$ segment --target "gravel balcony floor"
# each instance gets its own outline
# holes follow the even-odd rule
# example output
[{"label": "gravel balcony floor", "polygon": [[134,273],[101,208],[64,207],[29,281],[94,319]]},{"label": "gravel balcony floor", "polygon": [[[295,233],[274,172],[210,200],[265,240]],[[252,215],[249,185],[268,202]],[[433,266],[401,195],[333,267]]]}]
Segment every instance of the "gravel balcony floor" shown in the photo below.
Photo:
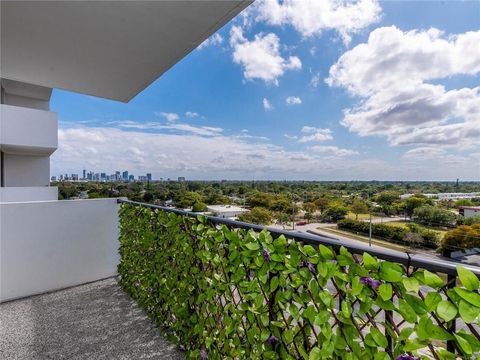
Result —
[{"label": "gravel balcony floor", "polygon": [[120,288],[114,278],[109,279],[54,292],[0,304],[0,359],[10,360],[17,359],[161,359],[183,359],[182,353],[176,350],[175,346],[163,338],[160,331],[126,294]]}]

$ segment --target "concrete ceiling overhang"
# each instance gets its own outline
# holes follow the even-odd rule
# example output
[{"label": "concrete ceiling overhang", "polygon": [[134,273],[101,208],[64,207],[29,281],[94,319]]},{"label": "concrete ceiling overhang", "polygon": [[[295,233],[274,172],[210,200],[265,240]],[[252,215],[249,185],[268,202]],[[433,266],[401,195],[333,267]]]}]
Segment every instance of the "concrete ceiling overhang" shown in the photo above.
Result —
[{"label": "concrete ceiling overhang", "polygon": [[9,1],[1,0],[1,50],[0,77],[46,87],[64,89],[85,94],[127,102],[131,99],[250,4],[251,0],[136,1]]}]

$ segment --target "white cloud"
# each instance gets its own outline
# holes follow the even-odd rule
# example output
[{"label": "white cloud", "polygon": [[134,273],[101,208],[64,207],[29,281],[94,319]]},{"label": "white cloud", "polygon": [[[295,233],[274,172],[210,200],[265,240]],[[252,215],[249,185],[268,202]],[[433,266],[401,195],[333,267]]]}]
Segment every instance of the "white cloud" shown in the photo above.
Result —
[{"label": "white cloud", "polygon": [[333,139],[332,132],[330,129],[326,128],[319,128],[308,126],[304,126],[301,131],[302,133],[307,134],[301,137],[297,140],[301,143],[311,142],[318,141],[316,142],[321,142],[331,140]]},{"label": "white cloud", "polygon": [[189,133],[201,136],[214,136],[219,134],[223,132],[223,128],[204,126],[195,126],[188,124],[181,123],[165,124],[161,124],[153,122],[141,123],[136,122],[132,121],[121,121],[109,123],[123,129],[148,130],[166,130]]},{"label": "white cloud", "polygon": [[356,151],[350,149],[340,148],[336,146],[328,146],[314,145],[316,146],[309,147],[309,150],[314,152],[316,153],[328,155],[335,157],[344,157],[349,156],[356,155],[360,154]]},{"label": "white cloud", "polygon": [[320,75],[317,71],[317,73],[314,73],[310,81],[310,85],[315,88],[319,86],[318,85],[320,84],[321,77],[320,79]]},{"label": "white cloud", "polygon": [[349,42],[352,34],[356,33],[374,23],[380,19],[381,9],[377,1],[373,0],[342,1],[336,0],[286,0],[282,1],[274,0],[264,0],[259,2],[250,9],[250,16],[257,21],[263,21],[271,25],[283,26],[288,25],[296,29],[302,36],[307,37],[319,35],[325,30],[334,30],[338,32],[345,43]]},{"label": "white cloud", "polygon": [[179,115],[177,113],[163,112],[156,112],[155,114],[159,116],[160,116],[164,117],[167,121],[172,122],[173,122],[179,119]]},{"label": "white cloud", "polygon": [[298,138],[298,136],[294,135],[284,134],[284,138],[285,137],[288,139],[293,140],[297,140]]},{"label": "white cloud", "polygon": [[233,61],[243,67],[243,74],[246,80],[260,79],[267,83],[278,85],[278,78],[282,76],[287,70],[301,70],[302,64],[299,58],[295,56],[283,57],[280,52],[280,41],[277,35],[272,33],[255,35],[254,40],[250,41],[244,37],[242,28],[238,26],[233,26],[230,33],[230,43],[233,49]]},{"label": "white cloud", "polygon": [[274,109],[273,105],[270,102],[267,98],[263,98],[263,106],[265,111],[269,111]]},{"label": "white cloud", "polygon": [[388,163],[384,161],[363,157],[352,157],[358,153],[354,150],[341,148],[334,146],[313,146],[306,151],[287,150],[282,147],[245,138],[224,135],[221,131],[205,136],[183,131],[176,133],[164,133],[178,130],[142,128],[138,122],[138,129],[132,128],[135,122],[130,121],[131,128],[106,127],[83,127],[65,128],[62,123],[59,130],[59,147],[52,157],[52,174],[65,173],[77,173],[84,168],[94,171],[111,171],[127,169],[135,175],[152,172],[155,178],[185,176],[191,179],[251,179],[253,175],[257,179],[356,180],[439,179],[449,179],[459,177],[463,179],[474,179],[479,177],[478,167],[466,166],[480,160],[479,153],[472,153],[468,156],[448,155],[441,157],[431,167],[429,162],[420,163],[406,159],[406,163],[400,162]]},{"label": "white cloud", "polygon": [[420,147],[412,149],[404,153],[402,157],[407,160],[416,160],[414,161],[430,160],[437,157],[445,155],[445,150],[437,147]]},{"label": "white cloud", "polygon": [[218,45],[222,43],[224,39],[223,38],[220,34],[216,33],[215,33],[198,46],[197,49],[200,50],[204,48],[209,46]]},{"label": "white cloud", "polygon": [[[289,151],[279,146],[235,136],[226,136],[219,133],[212,136],[202,136],[194,134],[169,134],[131,128],[125,129],[114,127],[74,127],[76,128],[59,128],[59,148],[52,157],[52,172],[77,172],[84,167],[96,171],[112,171],[120,169],[129,169],[132,174],[143,174],[148,171],[153,173],[155,177],[163,177],[186,176],[190,178],[217,179],[227,178],[234,179],[249,179],[254,173],[256,178],[281,179],[286,177],[300,179],[325,177],[332,179],[351,178],[352,171],[361,177],[365,168],[371,160],[366,160],[351,162],[344,158],[334,162],[324,161],[332,156],[332,152],[312,152],[308,154],[297,151]],[[130,125],[136,123],[131,120]]]},{"label": "white cloud", "polygon": [[379,28],[371,33],[367,43],[360,44],[348,51],[331,67],[327,84],[346,88],[351,95],[362,99],[356,106],[345,110],[342,122],[349,130],[362,136],[379,135],[386,136],[392,145],[410,144],[419,146],[438,145],[467,147],[475,145],[480,137],[480,87],[470,88],[448,89],[442,84],[446,78],[457,75],[479,76],[480,72],[480,31],[447,36],[437,29],[422,31],[415,30],[404,32],[393,26]]},{"label": "white cloud", "polygon": [[302,101],[300,97],[292,96],[290,96],[286,98],[286,104],[289,105],[297,105],[302,104]]},{"label": "white cloud", "polygon": [[196,112],[193,112],[187,111],[185,114],[186,117],[189,118],[195,118],[199,116],[200,115]]}]

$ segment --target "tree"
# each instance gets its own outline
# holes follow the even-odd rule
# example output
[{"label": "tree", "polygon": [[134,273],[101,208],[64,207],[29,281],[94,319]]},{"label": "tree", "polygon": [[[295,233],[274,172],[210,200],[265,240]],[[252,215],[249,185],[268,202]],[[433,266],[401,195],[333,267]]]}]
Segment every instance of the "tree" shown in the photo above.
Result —
[{"label": "tree", "polygon": [[303,204],[302,207],[305,211],[305,212],[313,214],[317,209],[317,205],[315,203],[311,202],[307,202]]},{"label": "tree", "polygon": [[403,241],[407,243],[410,247],[415,248],[420,246],[424,241],[423,237],[418,233],[414,232],[409,232],[404,236]]},{"label": "tree", "polygon": [[412,196],[404,200],[405,208],[405,213],[410,217],[412,216],[415,209],[417,208],[425,205],[427,201],[425,197],[416,196]]},{"label": "tree", "polygon": [[153,201],[154,197],[152,193],[149,192],[145,192],[143,196],[143,200],[148,203],[152,201]]},{"label": "tree", "polygon": [[273,200],[273,195],[268,193],[262,192],[255,192],[248,196],[247,200],[247,204],[253,208],[256,207],[262,207],[266,209],[272,208],[271,207],[272,203],[274,199]]},{"label": "tree", "polygon": [[322,215],[323,215],[323,217],[328,219],[331,221],[336,222],[344,219],[348,213],[348,208],[344,205],[340,203],[331,203],[327,208]]},{"label": "tree", "polygon": [[355,199],[352,204],[351,206],[351,210],[356,216],[356,220],[358,220],[358,215],[360,214],[364,214],[368,213],[368,208],[367,204],[363,201],[359,199]]},{"label": "tree", "polygon": [[239,216],[239,220],[244,222],[256,224],[267,225],[271,223],[273,218],[272,213],[267,209],[260,207],[253,207],[249,212],[242,214]]},{"label": "tree", "polygon": [[376,200],[379,204],[384,205],[391,205],[395,202],[400,200],[399,194],[397,192],[389,191],[383,191],[377,195]]},{"label": "tree", "polygon": [[412,217],[414,221],[425,224],[431,226],[451,226],[455,224],[457,216],[450,211],[442,209],[429,205],[425,205],[415,209]]},{"label": "tree", "polygon": [[187,208],[192,207],[195,203],[199,202],[203,202],[203,197],[199,194],[195,192],[187,191],[187,192],[183,193],[175,203],[177,207],[182,208]]},{"label": "tree", "polygon": [[193,212],[203,212],[207,211],[207,205],[205,203],[201,202],[197,202],[193,204],[192,209]]},{"label": "tree", "polygon": [[322,213],[324,212],[331,201],[330,199],[322,197],[323,198],[319,198],[314,201],[315,204],[320,211],[320,213]]}]

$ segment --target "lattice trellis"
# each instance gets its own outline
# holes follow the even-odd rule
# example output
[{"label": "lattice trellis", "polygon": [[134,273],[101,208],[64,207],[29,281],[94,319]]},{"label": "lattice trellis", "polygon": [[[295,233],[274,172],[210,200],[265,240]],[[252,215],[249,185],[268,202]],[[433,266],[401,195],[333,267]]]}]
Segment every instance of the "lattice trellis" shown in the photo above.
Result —
[{"label": "lattice trellis", "polygon": [[413,359],[419,357],[436,359],[475,358],[480,348],[478,320],[480,305],[478,286],[469,274],[458,283],[456,277],[442,277],[425,270],[379,260],[369,255],[354,255],[342,247],[337,253],[322,244],[317,248],[281,237],[273,239],[267,231],[257,232],[212,224],[205,219],[184,216],[122,204],[121,215],[121,284],[193,358],[230,359]]}]

